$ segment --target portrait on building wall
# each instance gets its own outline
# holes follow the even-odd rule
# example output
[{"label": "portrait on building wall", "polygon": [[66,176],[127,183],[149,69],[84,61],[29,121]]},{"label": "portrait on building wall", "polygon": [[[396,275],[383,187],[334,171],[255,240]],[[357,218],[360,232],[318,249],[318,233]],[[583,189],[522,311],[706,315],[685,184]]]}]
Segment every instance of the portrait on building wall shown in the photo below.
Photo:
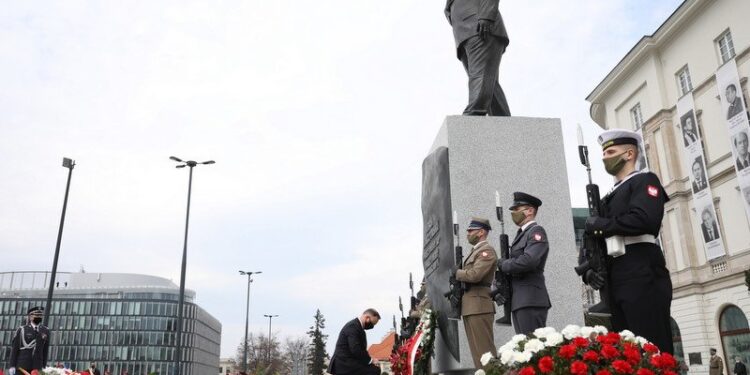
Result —
[{"label": "portrait on building wall", "polygon": [[704,190],[708,187],[707,174],[706,175],[705,165],[703,161],[703,157],[699,156],[693,161],[691,169],[693,176],[693,181],[692,188],[694,194]]},{"label": "portrait on building wall", "polygon": [[701,225],[704,241],[705,243],[709,243],[720,238],[718,227],[712,205],[708,204],[710,205],[705,206],[701,212]]},{"label": "portrait on building wall", "polygon": [[683,138],[685,148],[694,143],[699,139],[698,134],[697,126],[697,122],[694,115],[694,112],[691,110],[681,116],[680,120]]},{"label": "portrait on building wall", "polygon": [[739,114],[742,113],[743,105],[741,95],[738,95],[738,88],[736,84],[733,83],[726,86],[725,91],[725,98],[728,104],[727,115],[727,119],[730,119]]},{"label": "portrait on building wall", "polygon": [[742,188],[742,195],[746,204],[749,206],[750,206],[750,186],[749,186]]},{"label": "portrait on building wall", "polygon": [[735,159],[736,166],[738,171],[741,171],[750,166],[750,154],[748,148],[748,132],[744,131],[740,131],[740,132],[734,135],[732,139],[732,143],[735,150],[736,160]]}]

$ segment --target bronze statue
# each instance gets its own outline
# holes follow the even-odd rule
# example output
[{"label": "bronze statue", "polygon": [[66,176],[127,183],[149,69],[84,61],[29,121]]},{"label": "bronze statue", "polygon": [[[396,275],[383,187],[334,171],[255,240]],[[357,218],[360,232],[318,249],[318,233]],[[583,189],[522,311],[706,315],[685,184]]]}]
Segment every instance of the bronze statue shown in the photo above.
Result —
[{"label": "bronze statue", "polygon": [[469,78],[469,103],[462,115],[481,116],[510,116],[510,111],[503,91],[498,80],[500,62],[509,42],[508,36],[498,6],[499,0],[446,0],[445,15],[452,26],[457,50],[457,57],[463,64]]}]

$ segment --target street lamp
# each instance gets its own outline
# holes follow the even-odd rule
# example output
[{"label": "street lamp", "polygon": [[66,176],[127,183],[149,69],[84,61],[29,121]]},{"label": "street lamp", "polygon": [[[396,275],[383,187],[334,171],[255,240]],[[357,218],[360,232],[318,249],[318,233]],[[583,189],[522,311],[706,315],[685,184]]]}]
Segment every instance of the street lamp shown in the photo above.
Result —
[{"label": "street lamp", "polygon": [[243,271],[239,270],[240,275],[248,275],[247,293],[246,314],[245,336],[244,345],[244,353],[243,370],[246,374],[248,371],[248,341],[249,319],[249,308],[250,288],[252,281],[253,283],[252,275],[262,273],[262,271]]},{"label": "street lamp", "polygon": [[278,315],[263,315],[268,318],[269,318],[269,326],[268,345],[268,358],[269,368],[271,365],[271,326],[272,318],[280,316]]},{"label": "street lamp", "polygon": [[189,222],[191,195],[193,168],[199,164],[208,165],[216,163],[212,160],[201,162],[197,162],[190,160],[184,161],[174,156],[168,158],[180,164],[175,168],[183,168],[187,166],[190,168],[187,201],[186,220],[185,224],[184,243],[182,258],[179,296],[178,309],[178,315],[176,331],[175,371],[175,374],[179,375],[181,373],[180,368],[182,341],[183,311],[185,288],[186,260],[187,252],[188,226]]},{"label": "street lamp", "polygon": [[69,158],[63,158],[62,166],[69,169],[64,200],[57,239],[50,281],[44,314],[44,324],[49,325],[49,317],[51,309],[51,304],[57,269],[60,248],[65,218],[70,185],[72,175],[72,171],[75,165],[75,161]]}]

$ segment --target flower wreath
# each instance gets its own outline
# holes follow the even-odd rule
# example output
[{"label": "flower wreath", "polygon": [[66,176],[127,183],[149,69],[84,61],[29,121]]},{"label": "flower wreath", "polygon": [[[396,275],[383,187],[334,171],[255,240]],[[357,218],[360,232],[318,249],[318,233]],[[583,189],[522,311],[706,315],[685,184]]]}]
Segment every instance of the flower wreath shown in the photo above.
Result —
[{"label": "flower wreath", "polygon": [[429,373],[429,359],[433,354],[435,334],[433,322],[435,321],[436,315],[433,311],[428,309],[422,315],[419,323],[413,335],[394,350],[390,359],[392,375],[421,375]]}]

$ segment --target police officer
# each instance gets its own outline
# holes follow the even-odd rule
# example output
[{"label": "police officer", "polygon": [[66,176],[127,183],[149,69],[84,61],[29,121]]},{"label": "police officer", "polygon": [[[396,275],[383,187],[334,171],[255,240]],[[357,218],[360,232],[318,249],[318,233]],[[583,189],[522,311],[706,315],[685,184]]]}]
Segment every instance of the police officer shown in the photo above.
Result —
[{"label": "police officer", "polygon": [[516,236],[511,245],[508,259],[501,261],[500,270],[504,273],[511,275],[512,295],[511,305],[512,311],[512,323],[516,333],[527,334],[546,325],[548,311],[551,305],[545,282],[544,270],[549,250],[549,245],[546,233],[543,227],[536,223],[535,219],[539,208],[542,204],[541,200],[529,194],[516,191],[513,195],[514,202],[510,208],[513,221],[519,228]]},{"label": "police officer", "polygon": [[41,370],[45,368],[48,356],[50,337],[49,331],[45,326],[41,324],[44,310],[41,306],[31,307],[28,311],[28,323],[17,329],[11,343],[11,349],[9,365],[9,375],[15,375],[17,369],[22,369],[28,372],[35,370]]},{"label": "police officer", "polygon": [[[615,129],[602,133],[598,140],[603,150],[603,161],[607,172],[615,177],[616,183],[612,190],[602,199],[601,216],[587,219],[585,229],[587,234],[604,237],[607,243],[608,259],[608,282],[610,294],[611,321],[614,331],[628,330],[653,342],[664,352],[674,353],[670,321],[670,307],[672,296],[672,285],[661,248],[656,243],[664,212],[664,205],[669,199],[658,177],[653,173],[636,171],[636,163],[642,138],[637,132]],[[590,269],[583,277],[586,283],[595,286],[604,285],[602,276]]]},{"label": "police officer", "polygon": [[495,310],[495,305],[490,295],[490,289],[496,266],[497,256],[493,247],[488,244],[487,237],[491,228],[489,220],[473,217],[467,229],[467,241],[473,246],[471,251],[464,261],[462,268],[457,270],[455,274],[456,280],[465,283],[466,289],[461,300],[461,311],[473,360],[476,368],[482,368],[480,359],[483,354],[488,352],[494,355],[496,351],[494,344],[493,321]]}]

